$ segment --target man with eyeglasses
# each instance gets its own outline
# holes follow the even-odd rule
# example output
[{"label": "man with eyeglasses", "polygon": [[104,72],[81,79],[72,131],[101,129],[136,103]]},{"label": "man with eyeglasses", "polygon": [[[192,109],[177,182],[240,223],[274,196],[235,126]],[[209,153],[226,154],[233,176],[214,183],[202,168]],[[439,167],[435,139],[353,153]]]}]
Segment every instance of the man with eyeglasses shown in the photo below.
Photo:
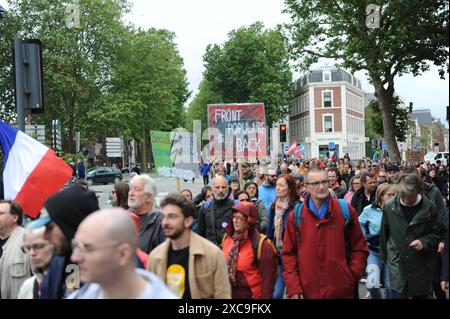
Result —
[{"label": "man with eyeglasses", "polygon": [[268,168],[267,170],[265,182],[258,188],[259,197],[262,201],[266,208],[267,212],[269,212],[272,204],[276,197],[276,185],[277,179],[276,170],[272,168]]},{"label": "man with eyeglasses", "polygon": [[85,218],[78,228],[74,238],[71,243],[72,249],[71,260],[79,265],[81,281],[85,283],[83,287],[69,295],[68,299],[175,299],[176,297],[159,278],[152,273],[135,267],[136,251],[139,246],[139,240],[136,233],[135,224],[128,212],[121,208],[109,208],[94,213]]},{"label": "man with eyeglasses", "polygon": [[0,299],[16,299],[20,288],[24,281],[31,276],[31,265],[29,260],[21,248],[23,244],[23,236],[25,231],[22,225],[22,209],[18,204],[11,201],[2,200],[0,203]]},{"label": "man with eyeglasses", "polygon": [[222,242],[222,238],[225,233],[225,228],[228,223],[234,201],[228,197],[229,185],[226,179],[222,176],[217,176],[212,182],[213,199],[206,202],[200,209],[198,216],[198,234],[203,237],[218,245]]},{"label": "man with eyeglasses", "polygon": [[[300,220],[295,221],[295,211],[288,216],[281,255],[284,269],[283,275],[286,285],[288,297],[292,299],[326,299],[331,298],[350,299],[355,297],[357,284],[365,270],[368,253],[368,248],[357,218],[356,211],[352,207],[347,206],[349,217],[346,221],[338,199],[331,197],[328,186],[328,177],[325,171],[314,167],[305,175],[305,183],[308,194],[302,206]],[[347,261],[347,252],[350,257]]]},{"label": "man with eyeglasses", "polygon": [[378,172],[377,181],[378,185],[383,184],[388,182],[387,174],[385,170],[381,170]]},{"label": "man with eyeglasses", "polygon": [[73,185],[49,197],[44,204],[44,208],[41,213],[41,217],[27,226],[27,229],[35,229],[44,226],[46,227],[44,238],[49,240],[55,247],[55,251],[56,255],[53,259],[48,272],[44,279],[41,294],[41,299],[61,299],[80,287],[79,270],[78,265],[70,263],[70,257],[72,253],[71,242],[79,225],[83,221],[86,216],[99,209],[98,201],[94,192],[87,190],[81,186],[77,185]]},{"label": "man with eyeglasses", "polygon": [[40,290],[39,288],[42,283],[44,277],[47,272],[54,254],[54,247],[48,240],[44,238],[45,227],[31,230],[26,229],[23,239],[23,244],[22,248],[23,252],[27,254],[31,262],[33,269],[33,276],[29,278],[24,282],[19,291],[18,299],[40,299]]},{"label": "man with eyeglasses", "polygon": [[243,177],[244,182],[251,181],[255,181],[256,179],[256,177],[253,172],[249,163],[245,162],[241,164],[242,169]]}]

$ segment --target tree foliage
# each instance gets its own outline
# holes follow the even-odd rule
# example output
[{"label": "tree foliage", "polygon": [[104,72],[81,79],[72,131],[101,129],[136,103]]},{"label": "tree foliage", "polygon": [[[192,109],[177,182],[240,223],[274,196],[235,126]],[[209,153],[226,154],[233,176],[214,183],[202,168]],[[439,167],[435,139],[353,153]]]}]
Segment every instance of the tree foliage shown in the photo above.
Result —
[{"label": "tree foliage", "polygon": [[[391,106],[394,98],[394,80],[396,76],[411,73],[416,76],[429,69],[430,62],[439,67],[439,74],[442,78],[448,70],[449,65],[448,52],[449,54],[448,0],[319,0],[285,0],[285,12],[291,15],[292,22],[286,25],[285,29],[290,39],[290,54],[297,62],[300,69],[307,70],[312,63],[317,62],[319,58],[331,58],[336,60],[338,65],[353,72],[359,70],[366,70],[370,80],[375,88],[375,95],[379,101],[379,106],[383,117],[384,137],[388,144],[388,149],[394,160],[400,160],[400,155],[395,139]],[[380,28],[369,29],[366,23],[366,7],[370,4],[380,5]]]},{"label": "tree foliage", "polygon": [[[43,44],[43,56],[45,112],[34,120],[51,128],[51,119],[60,119],[62,124],[62,142],[64,151],[75,153],[74,135],[79,130],[84,142],[92,139],[104,141],[107,136],[122,136],[136,139],[148,145],[149,130],[170,130],[184,124],[185,111],[183,106],[189,95],[183,61],[174,43],[175,35],[167,30],[150,29],[146,31],[138,29],[123,22],[124,15],[129,11],[130,5],[129,0],[82,0],[78,1],[80,12],[80,28],[70,28],[66,26],[66,2],[61,0],[8,0],[8,8],[0,31],[0,98],[1,116],[12,122],[14,115],[13,78],[11,44],[15,35],[21,38],[39,38]],[[143,157],[147,153],[144,148]]]},{"label": "tree foliage", "polygon": [[[112,68],[110,86],[107,93],[103,95],[96,107],[88,113],[89,120],[85,126],[85,131],[90,131],[94,136],[106,132],[121,132],[126,138],[133,138],[142,142],[145,147],[148,143],[150,130],[156,130],[169,131],[184,124],[184,111],[183,106],[189,95],[186,76],[182,60],[174,42],[175,35],[167,30],[151,29],[147,31],[130,29],[126,38],[120,47],[117,62]],[[146,148],[141,154],[146,157]],[[147,162],[143,158],[142,162]]]},{"label": "tree foliage", "polygon": [[258,22],[246,27],[242,27],[229,33],[229,39],[222,45],[208,45],[204,58],[205,64],[204,78],[208,81],[208,86],[218,102],[229,103],[263,102],[265,105],[266,121],[270,126],[272,122],[282,119],[288,112],[288,108],[292,101],[292,74],[290,70],[286,41],[279,29],[265,29],[262,23]]},{"label": "tree foliage", "polygon": [[[12,39],[11,34],[15,34],[18,38],[39,38],[43,44],[43,56],[45,111],[36,121],[45,124],[50,128],[52,119],[60,119],[62,124],[62,143],[65,151],[74,151],[75,145],[74,140],[75,132],[80,129],[81,123],[85,122],[88,111],[92,109],[96,100],[100,98],[111,77],[110,70],[116,58],[118,40],[122,39],[125,29],[122,19],[130,6],[126,0],[105,1],[87,0],[78,1],[80,9],[80,28],[68,28],[66,24],[67,15],[65,7],[66,2],[58,0],[47,1],[39,0],[9,0],[8,20],[12,20],[7,25],[9,40],[4,43],[0,43],[3,52],[8,50]],[[10,96],[4,101],[6,109],[12,109],[14,100],[10,98],[13,90],[11,59],[10,54],[5,62],[6,66],[1,79],[8,79],[1,83],[0,91]]]},{"label": "tree foliage", "polygon": [[206,79],[203,79],[199,86],[198,92],[194,98],[189,105],[186,116],[185,127],[188,131],[193,131],[193,126],[194,120],[201,120],[201,129],[203,133],[208,127],[208,115],[207,104],[222,103],[221,97],[217,96],[212,90],[210,85]]},{"label": "tree foliage", "polygon": [[[394,123],[394,134],[398,142],[405,142],[408,132],[409,128],[408,113],[408,109],[403,106],[399,97],[395,96],[393,101],[393,105],[391,105],[392,115]],[[384,128],[383,124],[382,115],[379,106],[379,102],[376,100],[372,100],[369,105],[373,112],[369,119],[369,125],[372,131],[376,133],[379,137],[384,135]]]}]

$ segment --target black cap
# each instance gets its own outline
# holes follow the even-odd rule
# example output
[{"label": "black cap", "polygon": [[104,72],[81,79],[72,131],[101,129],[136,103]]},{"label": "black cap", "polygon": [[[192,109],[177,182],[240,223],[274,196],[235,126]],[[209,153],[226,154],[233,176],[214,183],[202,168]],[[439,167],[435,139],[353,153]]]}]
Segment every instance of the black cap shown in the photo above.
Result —
[{"label": "black cap", "polygon": [[85,217],[95,211],[99,210],[98,200],[95,193],[78,185],[74,185],[59,192],[48,198],[44,205],[52,221],[56,223],[59,226],[69,242],[73,239],[78,227]]}]

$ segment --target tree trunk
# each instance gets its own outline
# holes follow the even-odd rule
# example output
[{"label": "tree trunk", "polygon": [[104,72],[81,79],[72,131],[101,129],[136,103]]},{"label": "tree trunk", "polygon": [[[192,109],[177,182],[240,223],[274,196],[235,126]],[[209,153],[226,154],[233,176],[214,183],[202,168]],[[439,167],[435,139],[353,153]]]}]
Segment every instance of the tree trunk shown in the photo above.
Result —
[{"label": "tree trunk", "polygon": [[148,140],[145,124],[143,124],[143,130],[141,156],[141,172],[143,173],[147,173],[147,138]]},{"label": "tree trunk", "polygon": [[149,138],[149,163],[153,164],[151,165],[154,166],[154,160],[153,156],[152,147],[151,138]]},{"label": "tree trunk", "polygon": [[393,93],[394,93],[393,83],[390,83],[389,87],[386,89],[381,85],[375,83],[375,94],[379,101],[379,105],[383,120],[384,138],[387,143],[387,146],[390,157],[391,162],[401,162],[401,156],[398,147],[394,132],[394,126],[392,112]]},{"label": "tree trunk", "polygon": [[102,167],[105,163],[107,166],[107,163],[106,163],[108,159],[106,153],[107,155],[106,148],[106,142],[107,132],[103,134],[102,133],[101,140],[101,146],[102,144],[101,153],[101,158],[102,162],[101,165]]}]

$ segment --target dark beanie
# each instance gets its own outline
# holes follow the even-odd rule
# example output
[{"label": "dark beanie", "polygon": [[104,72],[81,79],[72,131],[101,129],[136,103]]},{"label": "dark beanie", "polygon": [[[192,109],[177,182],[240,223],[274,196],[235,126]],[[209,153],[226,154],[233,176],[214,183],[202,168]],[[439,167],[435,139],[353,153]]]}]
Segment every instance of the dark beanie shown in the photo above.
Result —
[{"label": "dark beanie", "polygon": [[78,227],[86,216],[95,211],[99,210],[98,200],[94,192],[87,190],[83,187],[78,185],[74,185],[55,194],[48,198],[44,205],[52,221],[58,225],[69,242],[73,239]]}]

